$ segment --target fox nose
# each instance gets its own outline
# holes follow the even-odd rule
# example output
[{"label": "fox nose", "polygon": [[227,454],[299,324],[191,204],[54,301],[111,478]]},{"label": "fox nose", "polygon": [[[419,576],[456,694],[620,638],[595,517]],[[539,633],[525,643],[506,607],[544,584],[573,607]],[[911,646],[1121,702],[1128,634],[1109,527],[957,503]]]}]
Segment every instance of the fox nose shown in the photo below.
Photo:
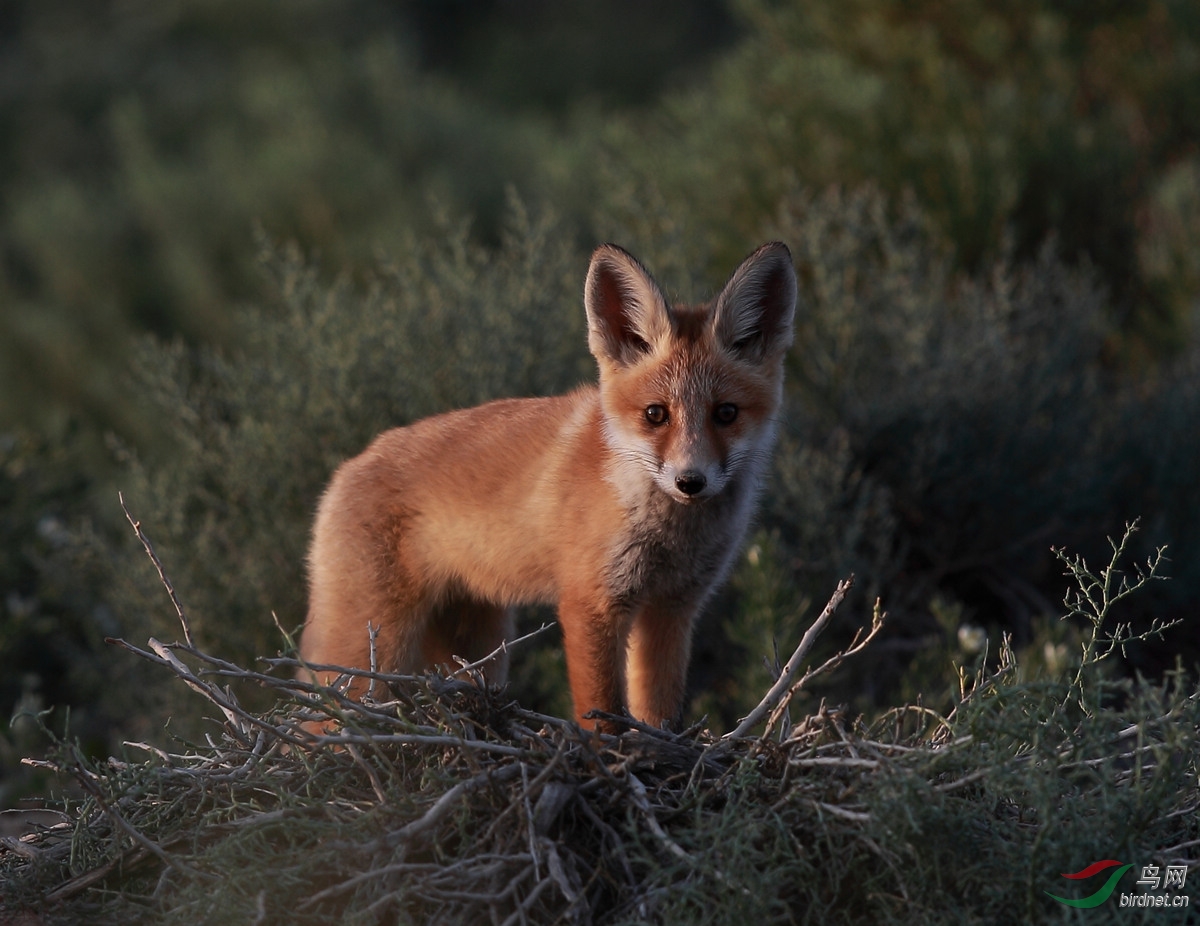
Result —
[{"label": "fox nose", "polygon": [[706,485],[706,479],[703,473],[696,471],[684,471],[677,476],[675,480],[676,487],[683,493],[690,496],[695,495],[703,491]]}]

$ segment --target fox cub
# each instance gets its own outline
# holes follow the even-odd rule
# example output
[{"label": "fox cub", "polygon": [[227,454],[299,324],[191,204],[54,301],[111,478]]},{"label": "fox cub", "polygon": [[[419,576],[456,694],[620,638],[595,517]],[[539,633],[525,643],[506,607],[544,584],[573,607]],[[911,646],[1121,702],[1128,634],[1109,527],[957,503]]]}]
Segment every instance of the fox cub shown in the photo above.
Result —
[{"label": "fox cub", "polygon": [[[376,658],[379,669],[407,673],[452,663],[452,656],[480,659],[513,635],[513,606],[556,602],[576,715],[582,725],[589,710],[621,711],[654,726],[680,719],[695,616],[731,567],[745,532],[768,464],[780,412],[785,354],[791,343],[797,287],[791,256],[784,243],[764,244],[740,264],[715,300],[704,306],[671,305],[645,267],[620,247],[602,244],[591,257],[584,293],[589,347],[599,366],[599,383],[558,397],[502,400],[437,416],[382,433],[364,452],[339,466],[318,507],[310,551],[310,604],[300,652],[308,664],[365,667],[369,664],[368,622],[378,628]],[[507,653],[484,669],[488,681],[501,684],[507,676]],[[337,674],[327,670],[316,673],[326,683]]]}]

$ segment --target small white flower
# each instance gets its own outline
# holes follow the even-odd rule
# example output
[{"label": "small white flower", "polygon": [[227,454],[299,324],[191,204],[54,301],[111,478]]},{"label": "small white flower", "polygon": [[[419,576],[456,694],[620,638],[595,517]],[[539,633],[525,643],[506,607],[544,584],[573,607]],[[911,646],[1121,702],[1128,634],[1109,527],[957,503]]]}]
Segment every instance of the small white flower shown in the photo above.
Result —
[{"label": "small white flower", "polygon": [[1060,673],[1066,667],[1068,656],[1068,648],[1066,644],[1055,644],[1048,640],[1043,646],[1043,654],[1047,669],[1052,676]]},{"label": "small white flower", "polygon": [[975,625],[963,624],[958,629],[957,634],[958,642],[962,650],[969,654],[976,654],[982,652],[987,642],[987,635],[984,629]]}]

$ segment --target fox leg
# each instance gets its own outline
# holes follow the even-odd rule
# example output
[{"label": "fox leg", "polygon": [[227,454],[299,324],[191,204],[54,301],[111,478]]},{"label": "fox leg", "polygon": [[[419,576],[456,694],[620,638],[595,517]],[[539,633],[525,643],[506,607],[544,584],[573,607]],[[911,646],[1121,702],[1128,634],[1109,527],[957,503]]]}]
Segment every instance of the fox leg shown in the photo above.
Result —
[{"label": "fox leg", "polygon": [[676,602],[668,606],[651,602],[645,605],[633,620],[628,637],[627,664],[628,708],[633,717],[653,726],[678,722],[681,717],[691,645],[692,630],[696,607],[680,607]]},{"label": "fox leg", "polygon": [[[309,556],[310,573],[308,618],[299,645],[304,662],[367,669],[372,665],[372,633],[375,665],[379,671],[406,674],[421,670],[421,642],[437,599],[437,589],[426,586],[420,573],[410,565],[412,558],[405,543],[407,513],[389,508],[368,510],[363,504],[372,494],[360,485],[369,474],[361,461],[351,461],[336,473],[320,505]],[[347,694],[360,699],[371,686],[368,680],[355,678]],[[314,674],[320,684],[330,684],[339,673],[326,669]],[[314,677],[302,668],[301,677]]]},{"label": "fox leg", "polygon": [[[310,609],[309,619],[301,639],[301,656],[307,662],[363,669],[371,668],[372,633],[374,637],[374,662],[378,671],[404,674],[419,671],[422,630],[429,612],[428,605],[411,602],[401,607],[392,602],[389,606],[370,606],[356,601],[333,617]],[[333,670],[323,670],[312,673],[301,670],[300,676],[323,685],[333,684],[339,673]],[[355,677],[346,694],[360,700],[371,686],[369,679]]]},{"label": "fox leg", "polygon": [[[513,638],[515,625],[513,609],[467,598],[451,600],[435,610],[431,616],[421,643],[421,662],[424,667],[439,665],[449,666],[452,672],[459,667],[453,657],[457,656],[472,661],[482,659],[500,648],[501,644]],[[508,651],[503,651],[481,668],[485,679],[490,685],[503,685],[507,679],[509,656]]]},{"label": "fox leg", "polygon": [[[384,672],[411,673],[421,668],[414,658],[419,655],[423,611],[427,613],[427,606],[409,603],[403,608],[369,608],[354,600],[349,608],[331,613],[310,609],[309,619],[301,639],[300,654],[305,662],[363,669],[371,668],[371,634],[375,634],[375,661],[377,669]],[[355,675],[345,693],[350,697],[360,701],[372,690],[377,697],[385,690],[368,679]],[[338,670],[309,670],[302,667],[297,674],[299,678],[325,686],[332,685],[339,676]],[[309,721],[302,724],[308,733],[317,736],[334,733],[338,723],[331,721]]]},{"label": "fox leg", "polygon": [[563,634],[567,670],[577,722],[586,729],[602,726],[595,721],[584,719],[583,715],[594,709],[615,713],[621,710],[624,673],[624,639],[628,623],[628,615],[619,608],[596,606],[594,598],[585,600],[565,596],[559,603],[558,615]]}]

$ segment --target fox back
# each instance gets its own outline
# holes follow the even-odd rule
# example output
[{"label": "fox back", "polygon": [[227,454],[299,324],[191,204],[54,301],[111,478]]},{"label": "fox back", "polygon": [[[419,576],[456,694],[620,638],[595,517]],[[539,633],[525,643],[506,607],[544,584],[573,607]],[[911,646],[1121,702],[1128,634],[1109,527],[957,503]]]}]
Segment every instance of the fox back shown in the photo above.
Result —
[{"label": "fox back", "polygon": [[500,645],[512,636],[514,605],[556,603],[576,715],[585,725],[588,710],[627,711],[654,726],[680,717],[695,616],[727,573],[739,549],[767,468],[781,406],[784,357],[791,342],[797,283],[786,246],[770,242],[744,260],[711,304],[673,307],[643,265],[615,245],[603,245],[593,253],[584,290],[589,346],[599,366],[599,384],[559,397],[497,401],[388,431],[337,470],[319,506],[310,553],[310,601],[301,654],[323,682],[337,675],[333,666],[367,667],[370,655],[368,624],[377,629],[375,656],[380,669],[407,673],[499,652],[483,670],[489,681],[501,684],[507,674],[507,654]]}]

